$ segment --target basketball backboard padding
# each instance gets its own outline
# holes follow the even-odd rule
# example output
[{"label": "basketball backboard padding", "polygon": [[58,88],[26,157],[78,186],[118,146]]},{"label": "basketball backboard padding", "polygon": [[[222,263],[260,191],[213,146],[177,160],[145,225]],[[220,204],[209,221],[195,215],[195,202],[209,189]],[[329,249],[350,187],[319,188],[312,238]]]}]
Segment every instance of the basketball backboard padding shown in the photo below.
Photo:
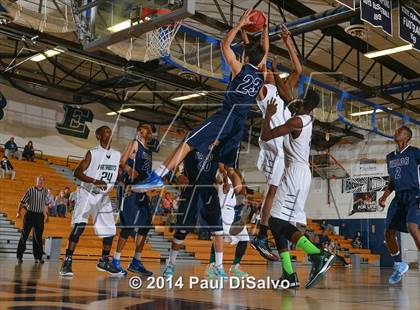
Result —
[{"label": "basketball backboard padding", "polygon": [[108,34],[100,37],[84,45],[84,50],[89,51],[95,51],[101,48],[103,48],[128,39],[132,37],[138,37],[163,25],[173,24],[181,20],[194,15],[195,11],[195,0],[184,0],[181,7],[167,14],[159,16],[150,20],[134,25],[132,27],[121,30],[117,32]]}]

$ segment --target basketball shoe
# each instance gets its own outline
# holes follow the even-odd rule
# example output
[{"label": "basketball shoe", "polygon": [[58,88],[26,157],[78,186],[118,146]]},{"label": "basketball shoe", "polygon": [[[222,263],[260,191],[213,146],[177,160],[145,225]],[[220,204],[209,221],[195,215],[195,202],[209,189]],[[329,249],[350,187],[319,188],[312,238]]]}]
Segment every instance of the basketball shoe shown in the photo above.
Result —
[{"label": "basketball shoe", "polygon": [[104,272],[108,272],[108,273],[113,275],[117,275],[120,273],[119,269],[118,269],[111,264],[108,257],[103,257],[99,258],[97,265],[96,264],[97,270]]},{"label": "basketball shoe", "polygon": [[153,272],[150,271],[145,268],[141,261],[135,258],[133,258],[128,268],[128,270],[132,272],[137,273],[140,275],[148,277],[149,276],[153,275]]},{"label": "basketball shoe", "polygon": [[163,187],[164,185],[163,179],[153,171],[152,171],[146,179],[142,182],[138,184],[134,185],[131,186],[132,191],[135,192],[142,192]]},{"label": "basketball shoe", "polygon": [[402,279],[403,274],[407,272],[409,268],[408,264],[406,262],[402,261],[400,262],[395,262],[394,265],[394,271],[388,280],[389,284],[395,284],[401,281]]},{"label": "basketball shoe", "polygon": [[309,260],[311,261],[312,265],[308,281],[305,286],[305,288],[309,288],[313,287],[322,279],[333,264],[336,258],[335,255],[325,250],[321,250],[320,254],[313,254],[309,256]]},{"label": "basketball shoe", "polygon": [[72,277],[73,276],[72,267],[72,258],[70,257],[66,257],[63,262],[61,267],[60,274],[62,276],[68,277]]},{"label": "basketball shoe", "polygon": [[233,276],[243,278],[247,278],[249,274],[239,269],[239,264],[235,264],[230,267],[228,274],[229,276]]},{"label": "basketball shoe", "polygon": [[[289,274],[284,269],[282,275],[279,279],[280,284],[281,282],[286,280],[289,284],[289,288],[298,288],[300,285],[298,278],[296,273]],[[277,288],[281,288],[281,285],[280,287]]]},{"label": "basketball shoe", "polygon": [[168,264],[165,268],[163,272],[163,276],[167,278],[173,277],[175,268],[172,265]]},{"label": "basketball shoe", "polygon": [[269,244],[267,239],[261,239],[256,236],[252,239],[250,243],[251,247],[258,251],[261,256],[266,259],[271,261],[275,261],[275,262],[279,261],[279,257],[271,251]]},{"label": "basketball shoe", "polygon": [[112,260],[110,264],[111,265],[116,269],[119,270],[119,275],[124,276],[126,276],[128,274],[126,270],[121,266],[121,263],[119,259],[113,258],[112,259]]}]

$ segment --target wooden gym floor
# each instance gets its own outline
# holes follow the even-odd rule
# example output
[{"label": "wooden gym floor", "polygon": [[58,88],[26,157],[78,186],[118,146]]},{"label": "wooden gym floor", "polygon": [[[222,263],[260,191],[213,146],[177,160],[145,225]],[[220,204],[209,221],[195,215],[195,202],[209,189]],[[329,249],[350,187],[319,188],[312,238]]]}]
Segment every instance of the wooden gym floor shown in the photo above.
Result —
[{"label": "wooden gym floor", "polygon": [[[73,261],[74,278],[68,279],[58,277],[59,263],[47,262],[43,265],[35,265],[32,260],[27,260],[21,265],[17,265],[14,260],[0,261],[0,309],[171,309],[282,309],[286,310],[297,309],[327,309],[331,310],[340,309],[420,309],[420,278],[417,270],[410,270],[399,285],[389,286],[386,281],[392,269],[373,267],[350,268],[340,267],[332,268],[325,279],[313,289],[282,290],[262,289],[233,289],[229,288],[210,290],[206,290],[195,287],[191,289],[187,285],[182,289],[131,289],[127,282],[132,273],[126,278],[111,277],[96,270],[94,261]],[[280,276],[280,264],[268,266],[243,266],[243,268],[258,279],[270,276],[275,280]],[[203,278],[204,265],[194,265],[180,264],[176,270],[175,279],[182,274],[184,283],[188,281],[188,276],[193,275]],[[309,266],[296,267],[302,286],[307,278]],[[157,263],[145,263],[159,277],[164,266]]]}]

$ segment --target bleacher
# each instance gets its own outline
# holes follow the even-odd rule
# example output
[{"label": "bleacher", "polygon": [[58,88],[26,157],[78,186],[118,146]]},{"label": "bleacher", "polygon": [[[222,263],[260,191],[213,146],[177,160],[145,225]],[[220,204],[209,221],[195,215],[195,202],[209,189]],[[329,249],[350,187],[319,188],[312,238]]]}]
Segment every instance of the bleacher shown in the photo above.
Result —
[{"label": "bleacher", "polygon": [[[43,175],[45,178],[45,188],[51,188],[54,196],[57,195],[58,191],[68,186],[72,192],[77,187],[62,175],[49,167],[49,163],[60,164],[65,165],[67,160],[64,158],[43,155],[46,160],[39,159],[34,162],[11,160],[13,166],[17,173],[16,181],[8,178],[0,179],[0,212],[5,213],[9,219],[15,222],[15,227],[20,229],[22,226],[22,218],[16,219],[17,208],[20,200],[28,187],[33,186],[38,175]],[[96,260],[101,253],[102,244],[100,239],[95,235],[93,227],[87,227],[79,243],[74,256],[75,259],[89,259]],[[44,238],[49,236],[54,237],[62,237],[61,254],[64,255],[67,243],[67,239],[71,229],[70,225],[71,217],[69,212],[66,218],[53,217],[49,217],[49,222],[45,224],[44,234]],[[146,244],[142,255],[142,259],[156,261],[160,261],[160,253],[157,251],[153,251],[150,244]],[[131,238],[122,253],[122,259],[127,260],[132,257],[134,244]],[[114,249],[118,238],[114,238],[113,250]]]},{"label": "bleacher", "polygon": [[[67,185],[73,191],[76,185],[72,183],[65,177],[48,166],[51,164],[69,167],[73,169],[77,166],[77,161],[55,156],[44,156],[44,160],[31,162],[12,160],[12,164],[17,172],[17,178],[13,181],[9,179],[0,179],[0,212],[5,213],[10,220],[15,221],[15,228],[22,228],[22,219],[15,219],[18,203],[27,188],[34,185],[36,176],[41,174],[46,178],[45,187],[51,188],[54,196]],[[338,246],[338,253],[350,262],[350,256],[355,254],[359,255],[361,260],[369,264],[374,264],[380,259],[379,255],[373,254],[367,249],[353,248],[350,239],[328,232],[328,238],[335,241]],[[101,240],[97,238],[92,227],[87,227],[83,236],[80,241],[74,256],[75,259],[96,259],[101,252]],[[64,255],[70,228],[70,213],[66,218],[50,217],[48,222],[45,226],[44,237],[62,237],[61,254]],[[189,234],[185,241],[185,250],[194,254],[195,258],[202,262],[207,264],[210,254],[211,241],[199,240],[197,234]],[[268,264],[255,250],[249,246],[243,260],[243,264]],[[171,240],[173,233],[164,225],[165,217],[155,216],[154,221],[157,233],[162,233],[166,240]],[[142,255],[142,259],[160,261],[160,252],[152,250],[151,244],[146,244]],[[225,243],[224,248],[224,260],[228,262],[233,260],[235,250],[235,246]],[[130,239],[129,243],[122,252],[122,260],[130,259],[134,245]],[[305,262],[305,253],[299,249],[290,252],[293,259],[298,262]],[[308,220],[307,228],[317,234],[322,234],[321,224]],[[253,224],[249,224],[249,231],[255,231]],[[114,238],[113,250],[118,239]],[[112,192],[111,196],[116,195]]]}]

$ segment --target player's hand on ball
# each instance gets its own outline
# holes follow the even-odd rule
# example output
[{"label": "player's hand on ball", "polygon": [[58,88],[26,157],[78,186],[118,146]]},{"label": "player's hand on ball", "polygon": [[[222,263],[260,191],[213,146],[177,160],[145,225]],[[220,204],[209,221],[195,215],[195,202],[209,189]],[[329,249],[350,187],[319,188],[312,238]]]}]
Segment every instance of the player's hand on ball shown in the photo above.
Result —
[{"label": "player's hand on ball", "polygon": [[281,36],[284,41],[286,41],[290,39],[291,35],[291,34],[286,25],[287,24],[282,24],[281,27]]},{"label": "player's hand on ball", "polygon": [[254,13],[251,11],[254,11],[250,8],[251,9],[247,9],[241,17],[238,23],[238,24],[240,27],[241,28],[248,25],[255,23],[250,19],[253,14],[255,14],[255,11]]},{"label": "player's hand on ball", "polygon": [[265,28],[263,29],[268,28],[269,24],[268,26],[268,19],[265,13],[263,11],[262,14],[264,17],[264,23],[263,28]]},{"label": "player's hand on ball", "polygon": [[277,107],[276,100],[275,98],[271,98],[271,99],[268,105],[267,106],[266,114],[270,115],[268,116],[273,116],[277,111]]},{"label": "player's hand on ball", "polygon": [[92,183],[96,186],[102,190],[106,190],[107,188],[107,183],[106,183],[102,180],[96,180]]}]

